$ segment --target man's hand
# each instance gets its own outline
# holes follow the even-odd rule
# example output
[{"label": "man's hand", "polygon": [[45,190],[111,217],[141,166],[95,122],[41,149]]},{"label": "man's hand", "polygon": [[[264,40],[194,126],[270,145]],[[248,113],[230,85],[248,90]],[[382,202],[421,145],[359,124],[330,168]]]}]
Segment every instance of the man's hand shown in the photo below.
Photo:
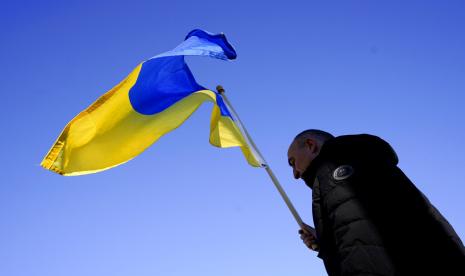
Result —
[{"label": "man's hand", "polygon": [[300,237],[303,241],[306,246],[310,249],[314,251],[318,251],[319,249],[318,243],[316,235],[316,232],[314,228],[306,224],[304,224],[302,229],[299,230]]}]

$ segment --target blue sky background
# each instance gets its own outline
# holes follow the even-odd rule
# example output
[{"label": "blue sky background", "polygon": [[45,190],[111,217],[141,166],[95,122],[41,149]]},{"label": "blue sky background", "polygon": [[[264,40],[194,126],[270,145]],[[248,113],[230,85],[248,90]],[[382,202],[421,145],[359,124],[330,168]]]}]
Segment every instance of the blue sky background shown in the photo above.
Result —
[{"label": "blue sky background", "polygon": [[10,1],[3,3],[0,12],[0,66],[2,104],[0,120],[3,128],[1,138],[0,211],[0,275],[16,276],[171,275],[326,275],[321,261],[300,242],[296,224],[264,171],[248,166],[238,149],[218,149],[207,144],[211,104],[204,105],[181,127],[163,138],[140,156],[125,165],[97,174],[79,177],[62,177],[40,168],[39,163],[67,122],[102,94],[120,81],[142,60],[176,47],[191,29],[200,28],[216,33],[224,32],[239,54],[235,62],[227,62],[198,57],[187,60],[199,83],[210,88],[222,84],[265,157],[271,165],[305,221],[311,223],[311,193],[302,182],[293,180],[286,158],[288,144],[295,134],[307,128],[320,128],[336,134],[371,133],[386,139],[397,151],[402,169],[449,220],[461,237],[465,237],[464,209],[465,120],[465,1],[264,1],[173,1]]}]

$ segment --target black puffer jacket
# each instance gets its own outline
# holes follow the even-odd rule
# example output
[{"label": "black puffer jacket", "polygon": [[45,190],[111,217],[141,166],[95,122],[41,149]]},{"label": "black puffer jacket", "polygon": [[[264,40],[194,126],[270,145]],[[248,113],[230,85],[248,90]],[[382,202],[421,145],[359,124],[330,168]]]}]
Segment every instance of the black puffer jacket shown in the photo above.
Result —
[{"label": "black puffer jacket", "polygon": [[320,245],[319,257],[323,259],[329,276],[345,275],[465,275],[465,249],[460,239],[448,222],[403,173],[397,166],[398,160],[396,154],[386,142],[377,137],[369,135],[339,136],[326,142],[319,155],[304,174],[303,179],[313,190],[313,217]]}]

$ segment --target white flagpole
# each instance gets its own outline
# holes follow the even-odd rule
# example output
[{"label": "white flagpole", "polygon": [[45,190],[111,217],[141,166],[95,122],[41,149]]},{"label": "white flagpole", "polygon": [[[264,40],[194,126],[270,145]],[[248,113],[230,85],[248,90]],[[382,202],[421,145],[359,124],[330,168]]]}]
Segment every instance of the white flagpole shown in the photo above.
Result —
[{"label": "white flagpole", "polygon": [[276,188],[285,202],[288,208],[292,214],[294,218],[300,227],[300,228],[305,229],[304,224],[300,216],[296,210],[276,177],[270,167],[266,162],[255,143],[250,136],[244,125],[240,119],[237,113],[234,109],[232,105],[226,96],[224,88],[220,84],[216,88],[217,92],[222,96],[225,102],[232,114],[233,118],[234,118],[251,149],[254,154],[258,155],[258,160],[262,161],[262,166],[264,167]]}]

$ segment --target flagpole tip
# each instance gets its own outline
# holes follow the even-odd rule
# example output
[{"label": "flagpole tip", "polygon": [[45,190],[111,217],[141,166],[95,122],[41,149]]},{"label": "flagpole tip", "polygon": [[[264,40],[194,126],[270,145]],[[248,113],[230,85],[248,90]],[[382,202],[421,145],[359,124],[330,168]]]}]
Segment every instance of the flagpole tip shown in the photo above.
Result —
[{"label": "flagpole tip", "polygon": [[224,86],[218,85],[216,87],[217,92],[221,94],[225,93],[225,89],[222,87]]}]

